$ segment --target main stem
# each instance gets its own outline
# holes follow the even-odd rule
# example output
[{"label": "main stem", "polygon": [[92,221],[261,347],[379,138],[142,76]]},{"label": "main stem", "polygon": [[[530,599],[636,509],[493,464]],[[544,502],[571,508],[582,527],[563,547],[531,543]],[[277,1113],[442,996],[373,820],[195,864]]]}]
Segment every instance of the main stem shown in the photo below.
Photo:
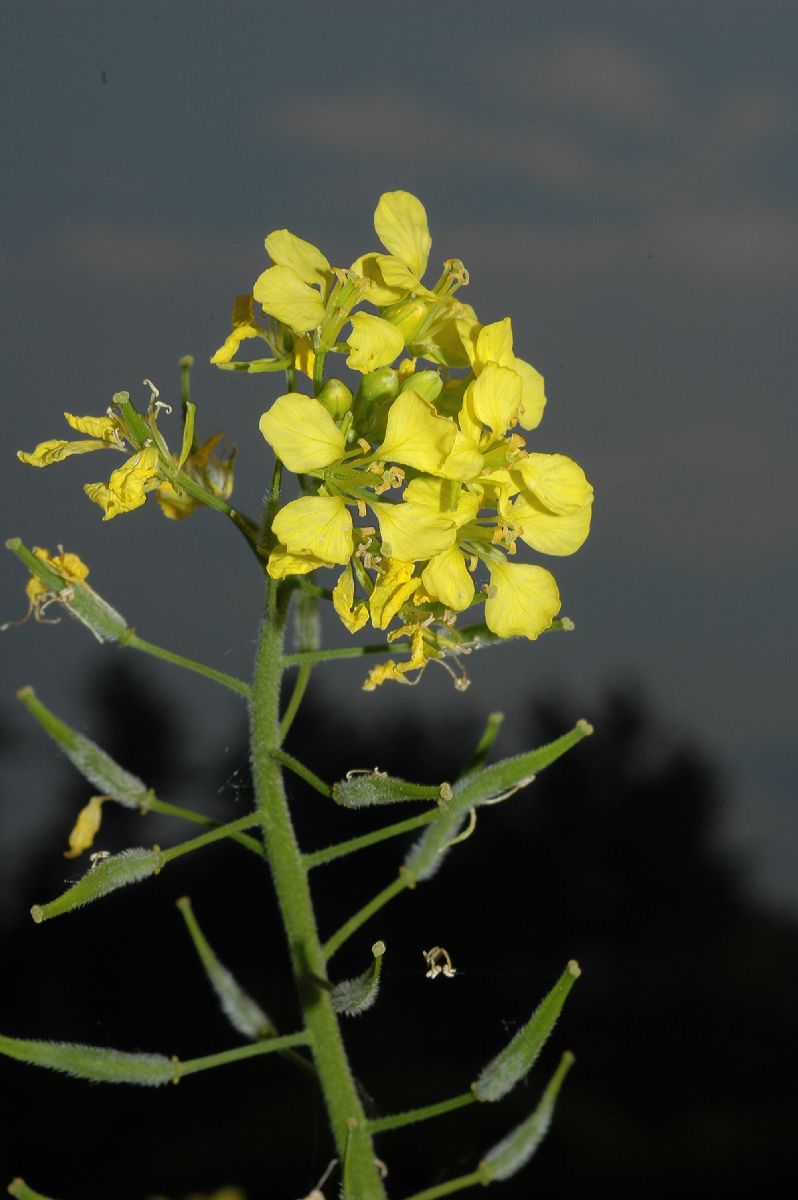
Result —
[{"label": "main stem", "polygon": [[280,684],[283,669],[281,659],[288,598],[286,590],[272,582],[257,649],[250,707],[251,758],[257,808],[261,819],[266,852],[287,937],[294,976],[339,1159],[345,1167],[346,1200],[388,1200],[375,1163],[372,1141],[357,1092],[329,991],[316,981],[326,979],[326,963],[318,932],[306,868],[294,832],[286,798],[280,766],[273,754],[280,746]]}]

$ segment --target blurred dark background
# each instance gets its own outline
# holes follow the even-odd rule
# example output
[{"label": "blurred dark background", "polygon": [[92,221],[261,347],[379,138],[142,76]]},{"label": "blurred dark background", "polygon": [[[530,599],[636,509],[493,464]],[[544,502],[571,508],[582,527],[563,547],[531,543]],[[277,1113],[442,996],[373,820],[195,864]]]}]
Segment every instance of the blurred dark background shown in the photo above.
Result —
[{"label": "blurred dark background", "polygon": [[[61,412],[100,413],[120,388],[143,400],[145,375],[176,399],[179,355],[192,352],[201,431],[224,429],[239,446],[236,503],[256,512],[271,469],[256,423],[279,384],[216,372],[206,361],[228,331],[230,303],[264,268],[263,235],[285,224],[343,265],[374,244],[370,216],[382,190],[407,187],[428,206],[435,262],[457,254],[472,271],[468,298],[485,321],[512,314],[518,351],[546,375],[549,406],[532,448],[568,453],[584,465],[597,491],[594,531],[584,549],[553,565],[575,633],[473,657],[466,695],[429,671],[420,688],[363,694],[361,664],[319,669],[293,745],[327,777],[356,765],[400,766],[409,755],[417,779],[452,775],[494,709],[507,714],[497,753],[512,753],[587,716],[598,732],[522,796],[490,811],[436,880],[393,904],[340,955],[343,975],[359,970],[376,935],[389,943],[380,1007],[350,1026],[360,1076],[381,1112],[416,1101],[419,1078],[438,1096],[463,1087],[575,955],[585,968],[551,1047],[529,1087],[496,1112],[470,1111],[383,1140],[397,1197],[429,1182],[446,1163],[461,1171],[526,1108],[564,1045],[578,1054],[551,1136],[515,1194],[547,1194],[598,1179],[631,1194],[764,1194],[788,1161],[788,1010],[794,1013],[796,721],[794,627],[796,569],[794,319],[798,298],[797,10],[793,2],[537,2],[322,5],[163,0],[111,6],[104,0],[7,0],[0,49],[5,187],[0,191],[5,418],[0,493],[6,536],[78,552],[92,567],[91,581],[144,636],[245,678],[250,671],[263,582],[224,522],[205,512],[178,527],[150,508],[104,524],[81,490],[115,466],[98,454],[40,472],[19,465],[13,452],[62,433]],[[171,901],[187,891],[218,949],[287,1029],[296,1019],[262,870],[233,849],[216,848],[90,910],[34,929],[26,912],[78,871],[60,855],[76,812],[89,795],[12,698],[19,685],[34,684],[42,699],[173,799],[231,817],[247,803],[246,755],[237,701],[155,663],[130,662],[68,620],[53,628],[29,623],[0,634],[0,914],[4,939],[0,1031],[196,1054],[233,1043],[208,994]],[[199,1077],[157,1094],[90,1088],[2,1061],[0,1167],[59,1197],[182,1195],[233,1179],[260,1200],[269,1163],[269,1194],[306,1195],[329,1153],[312,1087],[266,1060]],[[319,869],[328,928],[395,871],[399,846]],[[295,788],[306,843],[318,845],[355,825]],[[103,849],[184,834],[106,809]],[[24,575],[10,553],[0,557],[0,624],[24,613]],[[420,949],[447,944],[461,972],[455,980],[424,980]],[[298,1091],[289,1108],[268,1110],[272,1077]]]}]

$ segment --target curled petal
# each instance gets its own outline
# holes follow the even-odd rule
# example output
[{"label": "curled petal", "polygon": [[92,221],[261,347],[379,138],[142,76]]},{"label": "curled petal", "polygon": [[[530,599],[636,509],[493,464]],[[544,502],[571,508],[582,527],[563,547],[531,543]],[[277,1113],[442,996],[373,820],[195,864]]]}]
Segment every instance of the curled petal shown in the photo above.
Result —
[{"label": "curled petal", "polygon": [[299,393],[289,393],[278,398],[269,410],[260,418],[259,429],[276,454],[291,471],[298,473],[321,469],[339,459],[345,451],[345,437],[323,405],[317,400]]},{"label": "curled petal", "polygon": [[28,465],[39,467],[45,467],[61,461],[73,455],[86,453],[96,450],[106,448],[106,442],[101,440],[72,441],[60,440],[49,440],[38,444],[32,452],[17,451],[17,456],[19,460]]},{"label": "curled petal", "polygon": [[520,358],[515,358],[512,366],[522,379],[522,396],[519,423],[525,430],[535,429],[540,423],[546,403],[546,399],[544,384],[544,378],[531,364]]},{"label": "curled petal", "polygon": [[349,632],[354,633],[363,627],[368,620],[369,614],[367,605],[363,603],[354,604],[354,583],[351,565],[347,564],[333,589],[332,598],[335,611]]},{"label": "curled petal", "polygon": [[284,546],[278,545],[271,552],[267,566],[267,570],[270,577],[276,579],[281,579],[291,575],[305,575],[318,568],[330,567],[330,563],[312,555],[301,555],[291,554]]},{"label": "curled petal", "polygon": [[406,288],[388,286],[383,276],[379,260],[386,257],[375,252],[371,252],[359,257],[352,265],[351,270],[362,279],[367,281],[368,285],[363,297],[378,308],[384,308],[402,299],[406,293]]},{"label": "curled petal", "polygon": [[64,853],[64,858],[76,858],[85,850],[92,846],[94,838],[100,827],[102,815],[101,806],[108,797],[94,796],[79,813],[75,824],[69,836],[69,850]]},{"label": "curled petal", "polygon": [[485,606],[485,619],[489,629],[501,637],[524,636],[533,641],[549,627],[560,608],[560,597],[554,577],[544,568],[529,564],[501,562],[490,562],[490,591]]},{"label": "curled petal", "polygon": [[480,506],[480,493],[462,487],[455,480],[426,476],[419,476],[408,484],[404,493],[405,500],[427,508],[431,514],[442,516],[452,520],[458,528],[475,518]]},{"label": "curled petal", "polygon": [[232,322],[232,330],[221,347],[214,354],[209,361],[213,364],[221,365],[231,362],[238,350],[242,341],[251,338],[260,338],[268,341],[266,331],[254,320],[253,305],[253,298],[251,294],[238,296],[233,307]]},{"label": "curled petal", "polygon": [[112,473],[107,484],[99,483],[85,485],[84,490],[89,498],[100,506],[104,513],[103,520],[109,520],[121,513],[134,510],[144,504],[147,492],[155,485],[159,471],[158,449],[154,447],[147,447],[133,456],[121,467]]},{"label": "curled petal", "polygon": [[422,580],[413,576],[414,566],[413,562],[384,558],[381,571],[369,600],[369,606],[373,625],[377,628],[386,628],[398,611],[412,596],[420,586]]},{"label": "curled petal", "polygon": [[64,413],[65,419],[70,427],[78,432],[86,434],[90,437],[100,439],[107,444],[119,446],[119,423],[114,417],[102,416],[87,416],[81,417],[68,413]]}]

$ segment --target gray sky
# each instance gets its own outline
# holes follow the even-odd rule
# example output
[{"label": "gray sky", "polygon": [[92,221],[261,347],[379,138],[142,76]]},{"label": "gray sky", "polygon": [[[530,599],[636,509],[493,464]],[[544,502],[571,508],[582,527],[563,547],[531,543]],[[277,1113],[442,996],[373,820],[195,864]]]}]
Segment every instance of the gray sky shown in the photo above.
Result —
[{"label": "gray sky", "polygon": [[[223,522],[204,512],[179,528],[148,509],[102,524],[81,484],[108,476],[107,459],[83,457],[41,473],[18,465],[12,452],[63,433],[62,412],[99,413],[122,387],[143,401],[145,375],[175,395],[179,355],[196,355],[194,388],[205,430],[228,429],[239,446],[238,504],[254,511],[271,468],[256,422],[278,387],[266,377],[228,376],[204,364],[228,331],[230,304],[266,266],[263,236],[285,224],[343,265],[375,243],[370,220],[380,191],[403,187],[418,194],[429,210],[434,260],[462,256],[472,273],[467,298],[485,321],[512,315],[517,349],[546,375],[549,405],[533,448],[566,452],[585,466],[597,492],[594,531],[582,552],[553,566],[576,633],[473,660],[471,692],[460,699],[439,675],[416,689],[361,695],[359,667],[335,676],[359,719],[389,720],[397,705],[510,712],[524,690],[570,689],[586,714],[603,684],[628,677],[643,681],[668,724],[704,744],[723,766],[736,801],[728,834],[753,856],[759,882],[772,896],[798,906],[798,881],[789,853],[797,778],[794,634],[796,531],[794,361],[798,236],[796,170],[798,10],[794,3],[443,2],[295,4],[139,0],[134,4],[6,0],[1,74],[5,184],[0,194],[5,314],[5,468],[0,474],[5,535],[76,550],[92,567],[92,581],[145,636],[246,674],[260,602],[261,582]],[[41,757],[41,745],[14,709],[13,691],[27,681],[78,722],[87,705],[80,672],[107,655],[78,628],[29,625],[2,634],[3,718],[24,734],[13,767],[14,793],[21,794],[26,754]],[[206,692],[152,666],[150,677],[203,728]],[[1,621],[22,613],[24,575],[8,553],[2,559]],[[3,805],[0,832],[9,845],[21,820]],[[47,814],[46,787],[36,783],[36,811]]]}]

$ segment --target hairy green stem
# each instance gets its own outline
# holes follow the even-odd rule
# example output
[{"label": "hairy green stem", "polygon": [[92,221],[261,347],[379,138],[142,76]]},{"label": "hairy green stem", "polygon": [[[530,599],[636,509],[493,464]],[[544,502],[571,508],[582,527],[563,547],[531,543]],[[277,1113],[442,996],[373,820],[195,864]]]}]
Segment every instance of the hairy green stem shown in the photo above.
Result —
[{"label": "hairy green stem", "polygon": [[237,1047],[230,1050],[185,1061],[175,1059],[175,1080],[178,1081],[187,1075],[261,1055],[276,1052],[283,1052],[292,1047],[309,1043],[309,1036],[306,1030],[298,1033],[271,1038]]},{"label": "hairy green stem", "polygon": [[375,896],[336,931],[324,945],[323,950],[327,962],[334,954],[356,930],[393,898],[414,883],[413,877],[407,872],[403,871],[397,878]]},{"label": "hairy green stem", "polygon": [[476,1096],[471,1092],[467,1092],[445,1101],[415,1109],[406,1111],[380,1118],[369,1120],[368,1125],[369,1130],[372,1134],[391,1130],[439,1116],[476,1102]]},{"label": "hairy green stem", "polygon": [[170,848],[160,851],[164,865],[176,858],[204,847],[217,841],[228,838],[246,829],[251,828],[259,823],[258,817],[251,813],[228,824],[220,825],[206,833]]},{"label": "hairy green stem", "polygon": [[186,657],[146,641],[130,629],[120,643],[121,647],[133,648],[162,660],[202,675],[224,686],[248,699],[250,695],[250,688],[247,683],[198,661]]},{"label": "hairy green stem", "polygon": [[298,710],[308,685],[312,669],[312,664],[306,663],[299,668],[291,695],[280,722],[280,739],[284,741]]},{"label": "hairy green stem", "polygon": [[400,653],[409,649],[409,642],[398,641],[390,645],[386,643],[355,646],[326,650],[301,651],[285,655],[282,659],[282,665],[286,667],[290,666],[316,663],[360,657],[366,655],[392,652]]},{"label": "hairy green stem", "polygon": [[[152,796],[148,798],[145,804],[140,807],[141,813],[154,812],[175,817],[196,824],[213,827],[215,829],[223,828],[223,823],[215,819],[187,808],[169,803]],[[244,833],[231,832],[228,827],[225,835],[261,857],[265,856],[262,844]]]},{"label": "hairy green stem", "polygon": [[489,1184],[491,1180],[487,1172],[481,1169],[457,1177],[444,1183],[414,1194],[407,1200],[438,1200],[442,1197],[447,1196],[470,1187]]},{"label": "hairy green stem", "polygon": [[430,823],[439,816],[440,811],[437,807],[429,812],[381,828],[364,835],[343,841],[304,855],[305,866],[310,868],[330,862],[336,859],[391,838],[416,829]]},{"label": "hairy green stem", "polygon": [[284,925],[305,1025],[308,1032],[338,1155],[346,1164],[346,1174],[350,1183],[346,1200],[387,1200],[375,1162],[371,1137],[366,1130],[365,1117],[348,1061],[329,990],[317,981],[326,979],[326,963],[319,937],[305,865],[296,839],[286,799],[281,770],[273,752],[279,748],[279,700],[282,669],[281,654],[287,610],[286,590],[273,583],[257,647],[250,711],[251,750],[253,781],[271,872]]},{"label": "hairy green stem", "polygon": [[312,771],[291,755],[280,749],[274,749],[271,756],[280,764],[288,769],[294,774],[305,781],[316,791],[327,798],[332,797],[332,789]]}]

